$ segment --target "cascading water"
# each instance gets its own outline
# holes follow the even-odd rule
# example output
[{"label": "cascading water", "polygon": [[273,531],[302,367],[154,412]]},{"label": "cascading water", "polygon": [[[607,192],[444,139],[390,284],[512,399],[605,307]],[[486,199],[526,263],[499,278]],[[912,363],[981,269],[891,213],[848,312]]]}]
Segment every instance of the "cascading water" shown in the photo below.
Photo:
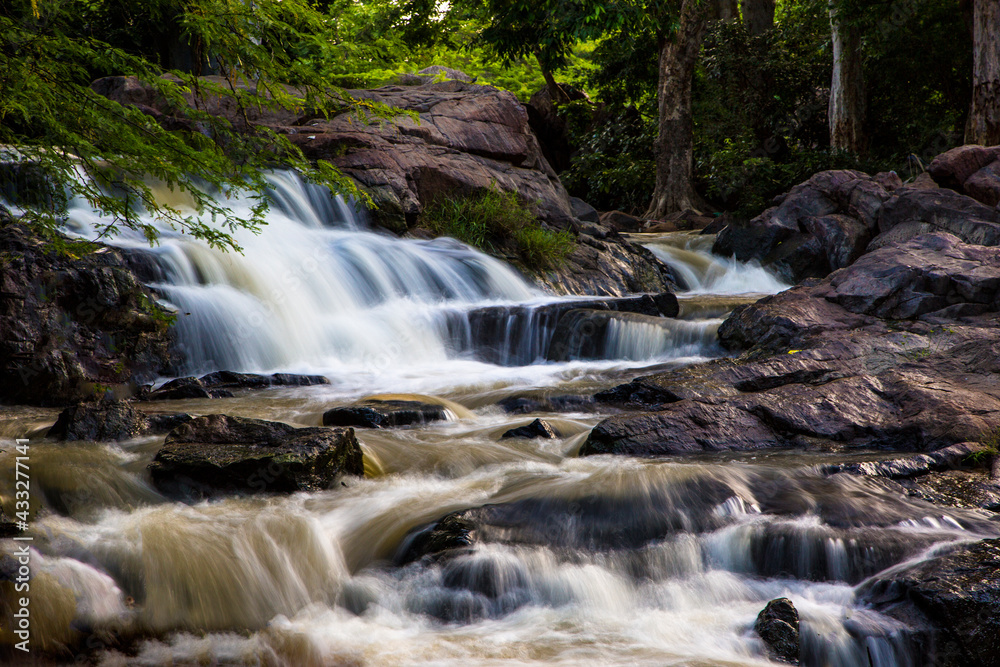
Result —
[{"label": "cascading water", "polygon": [[[293,387],[216,399],[165,402],[156,409],[204,414],[216,412],[315,426],[325,409],[379,389],[446,394],[456,419],[407,429],[359,430],[367,476],[327,491],[237,498],[187,505],[170,501],[151,486],[146,468],[163,439],[153,435],[117,444],[48,442],[41,436],[56,412],[22,412],[0,419],[0,434],[32,434],[32,487],[44,509],[34,522],[32,605],[40,649],[80,651],[79,659],[107,665],[220,664],[303,666],[423,664],[772,665],[752,623],[769,599],[788,596],[800,611],[803,665],[902,667],[923,663],[911,630],[856,603],[855,587],[873,574],[955,544],[1000,533],[981,513],[926,504],[865,478],[821,473],[822,456],[801,454],[754,460],[655,460],[575,455],[600,414],[503,414],[498,399],[533,391],[589,393],[618,384],[642,366],[699,359],[709,352],[719,317],[746,293],[776,291],[783,286],[761,269],[708,257],[706,241],[683,234],[644,240],[682,274],[691,290],[681,298],[685,319],[615,315],[541,295],[506,265],[453,242],[403,240],[368,232],[352,209],[285,174],[275,174],[269,225],[260,236],[239,232],[244,255],[221,254],[166,229],[159,248],[126,236],[113,241],[153,260],[140,263],[159,292],[178,310],[178,339],[187,362],[180,372],[216,370],[318,370],[341,382],[330,387]],[[477,526],[475,543],[449,557],[416,559],[411,549],[428,525],[455,511]],[[501,439],[506,430],[524,425],[543,416],[559,435],[552,439]],[[71,229],[92,236],[94,213],[78,205],[71,213]],[[0,451],[0,467],[12,470],[12,450]]]},{"label": "cascading water", "polygon": [[743,294],[773,294],[790,287],[767,270],[754,263],[747,264],[713,255],[711,251],[715,236],[695,233],[676,233],[663,235],[633,234],[634,241],[642,243],[662,261],[673,268],[688,288],[687,293],[694,294],[736,295]]}]

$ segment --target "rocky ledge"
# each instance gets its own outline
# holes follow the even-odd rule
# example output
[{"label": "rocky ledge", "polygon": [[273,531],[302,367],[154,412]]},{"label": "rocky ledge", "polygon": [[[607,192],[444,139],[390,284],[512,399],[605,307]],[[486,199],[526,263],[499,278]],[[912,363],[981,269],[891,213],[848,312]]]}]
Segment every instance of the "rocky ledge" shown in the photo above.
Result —
[{"label": "rocky ledge", "polygon": [[880,248],[822,281],[815,281],[735,310],[718,331],[722,344],[743,355],[642,378],[595,396],[599,402],[639,410],[612,416],[596,426],[581,450],[581,455],[611,453],[646,457],[723,450],[753,450],[778,447],[881,448],[905,451],[927,451],[978,438],[1000,425],[1000,329],[996,325],[1000,304],[1000,249],[966,244],[953,235],[937,233]]},{"label": "rocky ledge", "polygon": [[151,480],[164,494],[185,499],[195,499],[231,493],[289,492],[330,488],[341,475],[364,476],[362,453],[353,429],[311,428],[296,428],[283,423],[222,415],[209,415],[197,418],[170,431],[150,466]]},{"label": "rocky ledge", "polygon": [[939,155],[929,166],[928,171],[905,186],[894,172],[872,176],[856,171],[842,170],[821,172],[777,198],[772,206],[750,221],[734,221],[718,234],[713,252],[745,261],[754,259],[771,268],[788,281],[794,283],[810,278],[823,278],[831,272],[849,265],[862,255],[895,242],[902,242],[923,234],[943,231],[957,236],[967,243],[994,246],[1000,243],[1000,147],[963,146]]},{"label": "rocky ledge", "polygon": [[121,251],[96,243],[96,251],[79,257],[51,249],[23,226],[0,217],[0,401],[40,405],[63,405],[112,393],[127,395],[165,371],[170,364],[168,314],[156,304],[156,297],[136,280]]}]

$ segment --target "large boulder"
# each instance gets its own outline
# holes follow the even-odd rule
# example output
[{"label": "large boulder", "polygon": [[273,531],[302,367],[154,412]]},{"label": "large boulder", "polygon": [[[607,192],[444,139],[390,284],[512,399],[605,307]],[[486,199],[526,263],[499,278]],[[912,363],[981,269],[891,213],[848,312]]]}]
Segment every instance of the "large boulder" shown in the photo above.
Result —
[{"label": "large boulder", "polygon": [[752,450],[777,447],[841,448],[862,447],[928,451],[977,438],[1000,423],[1000,334],[995,325],[1000,303],[1000,249],[968,245],[949,235],[934,233],[876,251],[820,282],[805,285],[736,309],[718,331],[722,343],[734,350],[747,350],[738,361],[722,360],[639,379],[594,397],[602,402],[644,410],[611,416],[596,426],[581,450],[582,455],[605,453],[654,456],[725,450]]},{"label": "large boulder", "polygon": [[1000,578],[997,574],[997,565],[1000,561],[1000,540],[988,539],[977,543],[959,546],[949,553],[921,561],[907,568],[893,571],[865,584],[858,592],[859,598],[881,613],[895,618],[912,627],[923,630],[926,638],[923,657],[926,663],[946,667],[991,667],[997,665],[1000,654]]},{"label": "large boulder", "polygon": [[103,403],[80,403],[68,408],[61,413],[48,433],[48,437],[73,441],[117,441],[136,437],[145,433],[149,428],[149,421],[144,413],[136,409],[126,401],[112,401]]},{"label": "large boulder", "polygon": [[[198,100],[205,110],[231,118],[234,122],[265,126],[285,135],[310,159],[330,161],[367,191],[378,206],[372,217],[379,225],[400,233],[415,224],[424,206],[438,196],[474,195],[495,188],[515,193],[534,204],[541,219],[556,225],[567,226],[573,218],[569,197],[544,155],[530,126],[526,110],[512,93],[458,80],[412,86],[386,86],[378,89],[345,91],[355,99],[382,104],[413,113],[386,120],[345,113],[326,118],[317,113],[274,110],[263,105],[237,109],[225,99]],[[110,77],[93,82],[93,89],[115,101],[169,115],[172,109],[131,77]]]},{"label": "large boulder", "polygon": [[1000,178],[997,171],[1000,158],[1000,146],[986,147],[975,145],[965,145],[950,150],[936,157],[928,166],[927,171],[939,185],[971,196],[986,204],[996,206],[997,202],[993,201],[1000,190]]},{"label": "large boulder", "polygon": [[285,493],[330,488],[341,475],[364,476],[362,452],[352,429],[298,428],[282,423],[216,414],[197,418],[171,431],[149,467],[153,483],[166,494],[187,499],[198,499],[221,494],[267,492]]},{"label": "large boulder", "polygon": [[[878,215],[878,229],[881,235],[893,234],[892,241],[902,241],[909,237],[928,231],[944,231],[955,235],[967,243],[995,246],[1000,244],[1000,210],[948,189],[903,188],[884,204]],[[877,236],[872,245],[877,248],[885,242]],[[897,231],[905,226],[910,232],[904,236]]]},{"label": "large boulder", "polygon": [[157,305],[155,295],[138,282],[119,250],[99,244],[93,246],[94,251],[78,255],[57,252],[21,225],[9,223],[0,228],[0,401],[60,406],[109,394],[132,394],[143,381],[150,381],[170,366],[168,314]]},{"label": "large boulder", "polygon": [[873,177],[857,171],[837,170],[818,173],[776,200],[775,205],[748,222],[733,221],[718,234],[713,250],[717,254],[733,256],[742,261],[756,260],[771,268],[789,282],[798,282],[810,277],[821,278],[833,271],[847,266],[862,254],[872,237],[878,233],[878,213],[885,202],[889,200],[898,180],[882,174]]}]

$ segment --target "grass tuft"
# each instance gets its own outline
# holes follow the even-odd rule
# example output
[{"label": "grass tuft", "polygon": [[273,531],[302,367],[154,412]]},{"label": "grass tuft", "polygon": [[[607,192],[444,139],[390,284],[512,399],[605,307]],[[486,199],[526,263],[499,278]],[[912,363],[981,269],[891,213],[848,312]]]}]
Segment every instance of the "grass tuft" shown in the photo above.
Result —
[{"label": "grass tuft", "polygon": [[513,255],[528,269],[536,272],[559,267],[575,247],[575,238],[568,231],[555,231],[541,227],[532,211],[513,193],[503,192],[494,186],[483,193],[469,197],[455,199],[437,198],[425,208],[421,223],[436,234],[452,237],[494,255],[505,256]]}]

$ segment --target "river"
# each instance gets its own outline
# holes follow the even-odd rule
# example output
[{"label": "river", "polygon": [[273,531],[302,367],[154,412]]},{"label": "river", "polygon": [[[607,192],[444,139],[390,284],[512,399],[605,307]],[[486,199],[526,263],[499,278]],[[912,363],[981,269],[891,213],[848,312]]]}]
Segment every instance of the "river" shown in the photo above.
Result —
[{"label": "river", "polygon": [[[981,513],[924,504],[867,478],[821,475],[818,466],[840,457],[796,452],[649,460],[576,454],[600,412],[507,414],[497,403],[512,396],[588,395],[646,373],[721,356],[714,332],[731,307],[786,288],[763,269],[711,256],[711,237],[687,234],[633,236],[674,268],[685,284],[679,317],[663,328],[627,323],[610,334],[602,354],[564,362],[546,362],[546,332],[530,313],[559,298],[544,295],[503,263],[449,240],[404,240],[371,231],[354,209],[284,174],[275,174],[269,223],[261,235],[237,232],[244,254],[223,254],[170,230],[156,249],[126,235],[110,241],[149,256],[150,283],[178,313],[179,376],[219,370],[310,373],[328,376],[331,384],[240,393],[232,398],[162,402],[142,407],[156,412],[221,413],[316,426],[325,410],[379,393],[407,394],[445,403],[453,419],[399,430],[358,430],[367,475],[323,492],[223,499],[191,505],[167,500],[151,485],[146,470],[163,436],[114,443],[52,443],[43,438],[57,411],[38,408],[6,408],[0,415],[0,436],[31,438],[33,482],[39,511],[33,527],[35,633],[52,648],[77,632],[91,633],[87,644],[56,653],[69,664],[81,650],[100,664],[399,665],[772,665],[752,627],[758,613],[772,598],[790,597],[801,615],[803,665],[919,665],[921,658],[901,624],[857,605],[855,587],[870,576],[996,532]],[[486,507],[481,539],[472,549],[448,558],[404,562],[410,533],[453,511]],[[462,324],[470,311],[485,308],[509,309],[509,330],[493,337],[487,355]],[[539,417],[548,420],[560,434],[557,439],[500,440],[501,433]],[[76,202],[67,229],[92,237],[96,214]]]}]

